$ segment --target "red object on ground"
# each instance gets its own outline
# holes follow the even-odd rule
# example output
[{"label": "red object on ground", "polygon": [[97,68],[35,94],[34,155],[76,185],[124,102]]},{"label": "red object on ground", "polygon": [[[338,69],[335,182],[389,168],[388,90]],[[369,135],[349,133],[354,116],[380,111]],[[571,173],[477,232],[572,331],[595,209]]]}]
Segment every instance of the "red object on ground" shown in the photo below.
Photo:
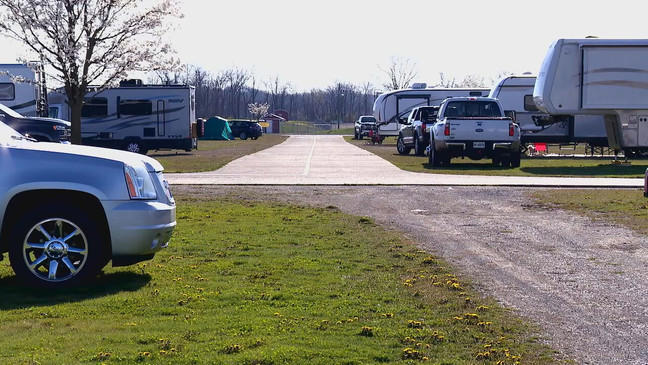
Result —
[{"label": "red object on ground", "polygon": [[546,143],[536,143],[534,144],[536,151],[537,152],[547,152],[547,147]]}]

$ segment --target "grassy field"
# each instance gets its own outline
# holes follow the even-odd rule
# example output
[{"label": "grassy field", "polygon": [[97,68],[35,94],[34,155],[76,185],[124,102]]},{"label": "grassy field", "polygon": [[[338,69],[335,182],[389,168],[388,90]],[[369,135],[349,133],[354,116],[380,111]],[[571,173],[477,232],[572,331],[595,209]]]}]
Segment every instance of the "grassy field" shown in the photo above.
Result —
[{"label": "grassy field", "polygon": [[643,234],[648,234],[648,199],[643,197],[643,191],[639,189],[635,190],[619,190],[597,189],[595,190],[546,190],[534,192],[533,197],[539,202],[548,206],[557,207],[573,211],[596,220],[604,220],[624,226]]},{"label": "grassy field", "polygon": [[615,164],[611,159],[583,158],[541,158],[537,157],[531,158],[523,158],[520,167],[512,169],[492,166],[490,159],[474,161],[469,159],[453,158],[451,167],[443,167],[434,169],[427,165],[428,157],[414,156],[412,151],[409,155],[399,155],[396,150],[396,141],[393,137],[385,139],[383,145],[372,145],[366,140],[354,140],[350,137],[344,137],[348,142],[365,149],[385,159],[403,170],[418,172],[450,174],[491,175],[514,176],[560,176],[583,177],[624,177],[633,178],[642,177],[648,167],[648,160],[632,160],[630,164]]},{"label": "grassy field", "polygon": [[491,300],[481,298],[466,281],[454,275],[447,265],[405,241],[400,235],[380,229],[369,218],[348,216],[333,207],[315,209],[286,205],[230,199],[211,200],[200,197],[178,197],[178,227],[170,246],[152,261],[127,268],[108,268],[93,287],[57,293],[37,292],[18,286],[6,260],[0,264],[0,321],[2,329],[0,363],[17,364],[89,363],[150,364],[362,364],[366,363],[501,364],[553,364],[553,352],[538,341],[529,326]]},{"label": "grassy field", "polygon": [[274,134],[265,134],[256,140],[242,140],[238,139],[227,141],[213,141],[209,140],[199,141],[198,148],[200,149],[189,152],[174,152],[162,151],[149,153],[148,155],[158,160],[164,167],[166,172],[189,172],[210,171],[218,169],[233,160],[243,156],[257,152],[283,142],[288,137]]}]

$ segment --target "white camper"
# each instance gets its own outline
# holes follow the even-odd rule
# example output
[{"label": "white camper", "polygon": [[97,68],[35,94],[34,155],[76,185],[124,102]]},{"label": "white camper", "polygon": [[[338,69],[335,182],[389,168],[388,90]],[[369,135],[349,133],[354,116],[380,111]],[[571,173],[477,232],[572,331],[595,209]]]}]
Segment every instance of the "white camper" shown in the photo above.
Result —
[{"label": "white camper", "polygon": [[380,128],[381,135],[392,136],[398,136],[400,128],[399,121],[406,120],[409,114],[413,108],[421,106],[439,106],[443,100],[453,97],[462,97],[471,96],[475,97],[486,96],[489,94],[489,89],[481,88],[426,88],[426,84],[414,84],[412,88],[397,90],[381,94],[376,98],[373,108],[373,114],[378,123],[384,123]]},{"label": "white camper", "polygon": [[633,40],[594,39],[559,39],[550,46],[540,71],[534,90],[534,100],[539,109],[552,115],[553,119],[560,120],[568,116],[584,114],[604,115],[609,146],[618,151],[624,149],[626,156],[648,150],[648,39]]},{"label": "white camper", "polygon": [[22,115],[30,117],[46,115],[46,96],[42,64],[38,62],[30,62],[26,64],[0,64],[0,103],[4,104]]},{"label": "white camper", "polygon": [[[81,131],[83,144],[112,148],[123,149],[133,152],[145,153],[149,150],[170,149],[180,149],[188,151],[197,148],[197,133],[195,111],[195,90],[193,86],[179,85],[143,85],[139,82],[121,83],[123,86],[90,92],[86,95],[81,118]],[[50,116],[69,121],[70,113],[64,92],[50,93]]]},{"label": "white camper", "polygon": [[561,121],[552,120],[549,115],[539,110],[533,100],[533,93],[536,77],[532,75],[523,75],[519,76],[509,76],[499,81],[491,91],[489,97],[498,99],[505,110],[513,110],[516,114],[516,120],[521,129],[522,135],[521,139],[522,143],[587,143],[593,146],[607,146],[607,136],[605,126],[604,117],[596,115],[576,115]]}]

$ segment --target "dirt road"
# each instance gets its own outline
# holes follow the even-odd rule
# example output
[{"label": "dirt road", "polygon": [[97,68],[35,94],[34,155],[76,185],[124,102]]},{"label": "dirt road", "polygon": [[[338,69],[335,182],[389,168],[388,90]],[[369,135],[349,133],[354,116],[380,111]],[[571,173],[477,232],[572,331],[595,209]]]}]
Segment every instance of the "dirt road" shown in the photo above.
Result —
[{"label": "dirt road", "polygon": [[348,213],[373,217],[376,222],[403,232],[425,249],[442,257],[454,265],[459,273],[473,282],[484,294],[493,296],[506,306],[515,309],[523,316],[540,325],[549,343],[568,357],[585,364],[648,364],[648,239],[626,229],[590,220],[564,211],[545,208],[534,204],[528,197],[529,190],[517,188],[477,187],[379,187],[311,187],[174,186],[174,192],[192,191],[213,196],[228,195],[285,201],[322,206],[334,205]]}]

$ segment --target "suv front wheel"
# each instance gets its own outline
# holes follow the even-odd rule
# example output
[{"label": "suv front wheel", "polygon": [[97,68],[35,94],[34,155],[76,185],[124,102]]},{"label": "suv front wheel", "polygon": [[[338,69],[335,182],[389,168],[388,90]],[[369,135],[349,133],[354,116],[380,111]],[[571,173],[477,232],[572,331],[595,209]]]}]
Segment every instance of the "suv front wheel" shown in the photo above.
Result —
[{"label": "suv front wheel", "polygon": [[97,224],[85,210],[72,206],[63,206],[59,204],[50,204],[43,206],[36,206],[19,218],[9,234],[9,256],[11,265],[18,278],[30,286],[54,289],[75,286],[92,278],[107,262],[107,249],[108,237],[103,236]]}]

